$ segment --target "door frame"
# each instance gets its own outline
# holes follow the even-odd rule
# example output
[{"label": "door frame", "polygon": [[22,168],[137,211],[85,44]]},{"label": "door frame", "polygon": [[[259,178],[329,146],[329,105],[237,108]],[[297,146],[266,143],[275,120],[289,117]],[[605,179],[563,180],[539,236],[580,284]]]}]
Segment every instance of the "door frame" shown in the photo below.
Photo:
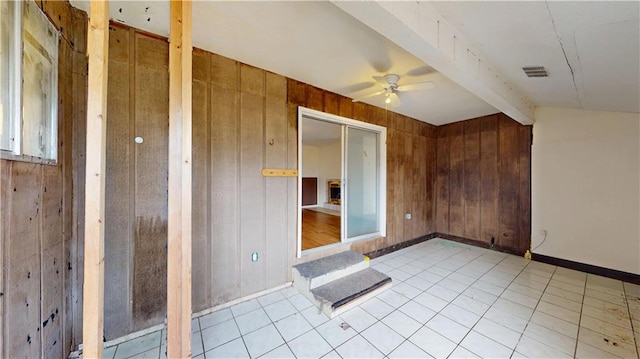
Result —
[{"label": "door frame", "polygon": [[[298,106],[297,117],[298,131],[297,135],[298,149],[297,153],[298,157],[298,169],[299,171],[297,181],[298,186],[297,205],[297,249],[296,247],[297,258],[301,258],[303,254],[302,247],[302,155],[302,117],[338,124],[343,126],[341,140],[342,144],[341,155],[341,188],[343,201],[341,204],[341,234],[340,243],[311,249],[304,251],[310,253],[317,252],[317,250],[352,243],[357,241],[386,236],[386,178],[387,154],[386,147],[387,131],[386,127],[368,123],[307,108],[302,106]],[[379,227],[377,232],[360,236],[350,239],[346,238],[345,226],[346,202],[348,199],[348,194],[345,195],[346,185],[345,170],[346,128],[350,127],[378,133],[378,159],[379,163],[378,180],[379,185],[378,194],[379,198],[378,219]]]}]

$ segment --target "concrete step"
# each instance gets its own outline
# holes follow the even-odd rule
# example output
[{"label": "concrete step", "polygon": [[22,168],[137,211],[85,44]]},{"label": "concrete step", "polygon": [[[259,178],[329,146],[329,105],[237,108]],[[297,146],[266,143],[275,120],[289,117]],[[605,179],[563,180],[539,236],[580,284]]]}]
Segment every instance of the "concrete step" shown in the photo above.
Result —
[{"label": "concrete step", "polygon": [[385,290],[391,286],[391,278],[369,267],[368,258],[353,251],[347,251],[297,265],[293,267],[293,283],[295,287],[324,313],[331,318],[353,307]]},{"label": "concrete step", "polygon": [[293,266],[293,278],[294,286],[302,292],[306,292],[335,280],[351,274],[369,267],[368,259],[364,256],[358,253],[351,251],[345,251],[336,254]]},{"label": "concrete step", "polygon": [[330,318],[332,318],[360,304],[391,287],[392,283],[392,279],[386,275],[370,268],[367,268],[323,285],[311,290],[313,301],[320,310]]}]

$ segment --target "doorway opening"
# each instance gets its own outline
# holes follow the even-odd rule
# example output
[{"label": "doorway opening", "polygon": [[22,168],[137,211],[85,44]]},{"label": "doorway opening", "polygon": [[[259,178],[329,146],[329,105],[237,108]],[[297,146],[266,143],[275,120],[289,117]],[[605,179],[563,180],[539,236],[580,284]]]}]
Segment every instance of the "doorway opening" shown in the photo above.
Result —
[{"label": "doorway opening", "polygon": [[385,235],[386,211],[386,128],[305,108],[299,106],[298,117],[298,147],[299,169],[298,256],[345,243]]}]

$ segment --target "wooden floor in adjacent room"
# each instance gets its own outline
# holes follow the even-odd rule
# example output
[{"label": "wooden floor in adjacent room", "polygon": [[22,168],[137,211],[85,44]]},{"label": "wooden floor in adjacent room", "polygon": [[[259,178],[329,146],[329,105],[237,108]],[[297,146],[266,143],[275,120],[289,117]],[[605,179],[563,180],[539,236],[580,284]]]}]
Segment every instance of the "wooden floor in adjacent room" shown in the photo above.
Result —
[{"label": "wooden floor in adjacent room", "polygon": [[305,250],[340,242],[340,237],[341,217],[306,209],[302,209],[302,250]]}]

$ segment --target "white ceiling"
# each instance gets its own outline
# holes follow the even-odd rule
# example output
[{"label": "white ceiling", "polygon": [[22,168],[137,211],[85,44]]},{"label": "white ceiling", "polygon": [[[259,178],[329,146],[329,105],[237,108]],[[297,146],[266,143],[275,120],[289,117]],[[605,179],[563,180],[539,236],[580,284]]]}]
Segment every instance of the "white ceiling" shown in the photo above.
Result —
[{"label": "white ceiling", "polygon": [[[391,110],[423,121],[438,125],[490,114],[499,111],[471,93],[329,2],[292,2],[196,1],[193,5],[194,46],[353,98],[381,89],[370,76],[396,73],[401,75],[400,84],[433,80],[434,89],[401,94],[402,105]],[[640,80],[638,2],[436,2],[432,3],[520,92],[536,105],[633,112],[639,112]],[[168,1],[110,1],[111,18],[134,27],[164,36],[168,36],[169,10]],[[530,79],[523,74],[521,66],[542,65],[548,69],[551,77]],[[72,5],[88,11],[87,1],[70,0]],[[365,101],[383,108],[384,96]]]}]

